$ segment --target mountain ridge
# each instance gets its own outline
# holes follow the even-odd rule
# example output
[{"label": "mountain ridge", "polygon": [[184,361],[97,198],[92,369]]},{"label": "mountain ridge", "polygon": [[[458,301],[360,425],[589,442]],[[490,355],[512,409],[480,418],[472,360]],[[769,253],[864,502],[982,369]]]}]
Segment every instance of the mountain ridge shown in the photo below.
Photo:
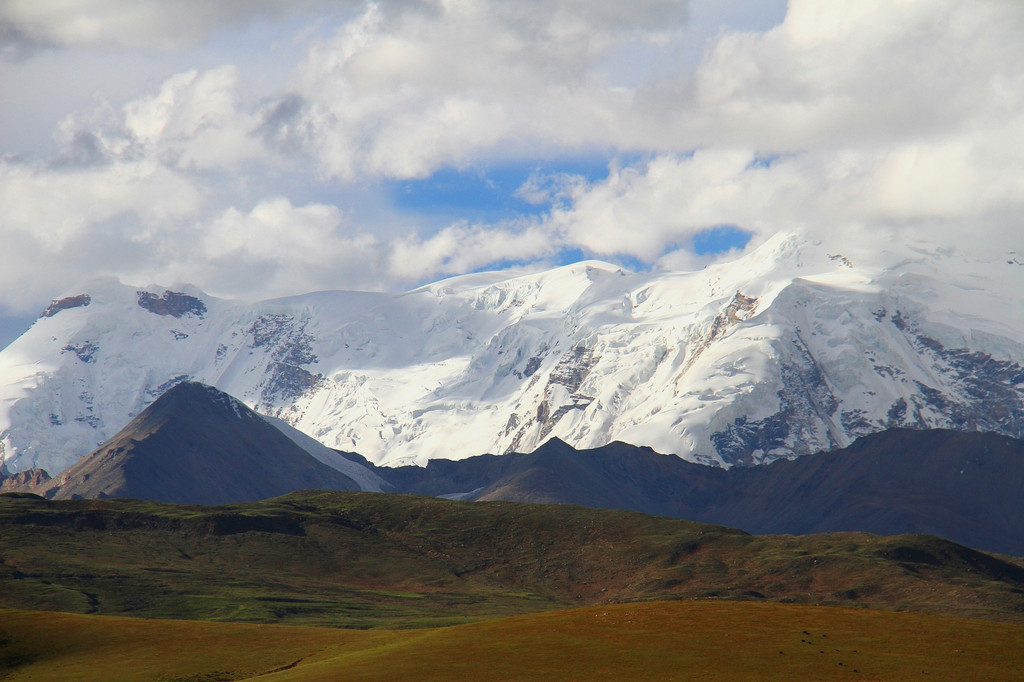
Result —
[{"label": "mountain ridge", "polygon": [[753,533],[809,534],[827,532],[856,531],[880,534],[927,533],[984,550],[1024,556],[1024,532],[1016,521],[1024,517],[1024,441],[994,434],[897,429],[864,436],[846,448],[755,467],[726,470],[703,466],[620,442],[589,450],[577,450],[555,439],[530,454],[486,455],[455,461],[433,460],[425,466],[377,469],[399,491],[443,496],[470,501],[494,500],[570,504],[636,511],[735,527]]},{"label": "mountain ridge", "polygon": [[452,278],[398,295],[360,292],[323,292],[253,303],[219,300],[192,288],[130,287],[108,281],[72,292],[0,355],[0,457],[11,474],[37,466],[58,472],[103,441],[170,386],[188,380],[210,384],[336,449],[358,451],[376,464],[400,465],[493,452],[533,451],[553,435],[583,450],[621,440],[720,467],[756,465],[850,445],[859,436],[895,427],[946,428],[1024,435],[1024,302],[1012,294],[1024,285],[1024,269],[1004,261],[895,244],[877,255],[843,254],[792,235],[781,235],[738,260],[690,273],[636,273],[586,262],[504,279],[500,272]]},{"label": "mountain ridge", "polygon": [[227,504],[258,500],[307,488],[352,489],[426,495],[460,500],[573,504],[597,508],[627,510],[730,526],[754,533],[804,534],[855,530],[879,534],[926,533],[985,550],[1024,556],[1024,531],[1015,521],[1024,517],[1024,441],[994,434],[896,429],[862,437],[846,448],[750,468],[716,469],[620,442],[582,451],[554,437],[533,452],[475,456],[458,460],[431,460],[425,466],[377,467],[354,452],[317,451],[279,420],[264,418],[213,387],[187,382],[174,386],[101,447],[52,479],[39,470],[28,470],[0,480],[0,490],[33,492],[49,498],[99,498],[113,496],[196,504]]}]

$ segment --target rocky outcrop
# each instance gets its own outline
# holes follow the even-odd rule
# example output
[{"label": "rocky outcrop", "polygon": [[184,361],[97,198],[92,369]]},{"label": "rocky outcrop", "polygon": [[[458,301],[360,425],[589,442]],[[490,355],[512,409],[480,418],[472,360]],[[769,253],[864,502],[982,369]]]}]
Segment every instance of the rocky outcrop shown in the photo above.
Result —
[{"label": "rocky outcrop", "polygon": [[79,295],[71,296],[60,299],[54,300],[51,303],[43,312],[40,317],[45,318],[55,316],[59,311],[75,308],[88,306],[91,302],[91,297],[87,294],[81,294]]},{"label": "rocky outcrop", "polygon": [[46,471],[38,468],[34,468],[6,476],[0,473],[0,493],[19,492],[33,492],[48,483],[50,477]]},{"label": "rocky outcrop", "polygon": [[261,386],[258,406],[266,412],[279,412],[281,404],[287,404],[313,389],[322,377],[305,368],[318,360],[313,350],[314,337],[306,331],[306,322],[287,315],[276,314],[260,316],[246,331],[251,338],[250,348],[269,351],[270,360]]},{"label": "rocky outcrop", "polygon": [[137,300],[140,307],[152,313],[163,316],[169,316],[180,318],[186,315],[190,315],[201,318],[207,313],[206,305],[199,298],[178,292],[166,291],[160,296],[147,291],[139,291]]}]

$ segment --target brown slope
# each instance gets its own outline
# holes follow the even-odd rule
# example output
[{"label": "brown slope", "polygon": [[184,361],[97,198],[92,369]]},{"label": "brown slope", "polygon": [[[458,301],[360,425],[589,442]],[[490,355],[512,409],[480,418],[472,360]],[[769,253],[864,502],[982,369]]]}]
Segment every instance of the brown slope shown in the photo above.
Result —
[{"label": "brown slope", "polygon": [[115,436],[38,490],[48,497],[60,499],[79,498],[125,497],[186,504],[220,504],[259,500],[302,489],[317,488],[355,491],[359,487],[348,477],[313,458],[306,451],[237,400],[209,386],[186,381],[167,391]]}]

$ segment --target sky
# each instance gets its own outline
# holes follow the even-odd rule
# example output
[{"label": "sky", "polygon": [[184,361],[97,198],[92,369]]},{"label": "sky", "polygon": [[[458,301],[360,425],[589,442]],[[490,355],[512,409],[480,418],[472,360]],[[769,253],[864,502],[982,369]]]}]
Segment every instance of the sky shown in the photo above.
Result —
[{"label": "sky", "polygon": [[193,284],[214,296],[259,299],[327,289],[403,290],[452,275],[489,269],[539,269],[593,257],[640,270],[693,270],[747,251],[782,230],[867,250],[899,235],[951,248],[1024,249],[1024,2],[1013,0],[434,0],[0,0],[0,346],[22,331],[49,302],[96,276],[115,277],[135,286]]}]

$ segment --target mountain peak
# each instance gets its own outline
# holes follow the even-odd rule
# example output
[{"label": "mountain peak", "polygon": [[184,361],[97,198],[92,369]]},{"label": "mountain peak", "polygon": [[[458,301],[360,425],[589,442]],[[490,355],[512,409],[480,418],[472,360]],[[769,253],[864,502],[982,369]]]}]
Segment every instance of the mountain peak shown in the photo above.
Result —
[{"label": "mountain peak", "polygon": [[305,488],[359,489],[350,478],[311,457],[306,451],[237,400],[213,387],[194,382],[182,382],[170,389],[106,443],[42,487],[47,496],[58,498],[129,497],[187,504],[221,504],[262,499]]},{"label": "mountain peak", "polygon": [[576,452],[575,448],[570,445],[558,437],[551,437],[536,449],[534,452],[551,454],[556,453],[563,453]]}]

